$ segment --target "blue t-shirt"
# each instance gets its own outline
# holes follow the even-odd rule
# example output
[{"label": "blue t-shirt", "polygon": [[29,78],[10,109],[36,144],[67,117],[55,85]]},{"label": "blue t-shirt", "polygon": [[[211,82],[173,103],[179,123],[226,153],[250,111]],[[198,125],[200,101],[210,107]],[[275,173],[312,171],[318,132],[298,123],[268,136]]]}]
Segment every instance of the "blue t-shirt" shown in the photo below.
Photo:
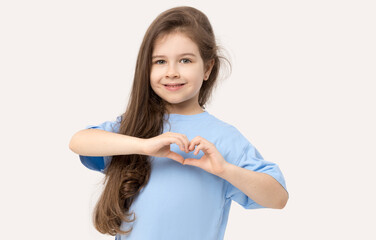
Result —
[{"label": "blue t-shirt", "polygon": [[[235,201],[246,209],[264,208],[227,181],[200,168],[188,165],[183,165],[169,158],[151,157],[151,163],[152,167],[149,181],[136,197],[129,211],[134,211],[136,216],[135,222],[122,224],[121,229],[126,230],[133,226],[132,232],[127,236],[116,235],[116,239],[141,240],[219,240],[223,239],[227,223],[232,200]],[[201,136],[215,145],[226,161],[237,166],[251,170],[268,174],[273,177],[286,189],[284,177],[278,166],[274,163],[265,161],[256,148],[233,126],[216,118],[207,111],[193,115],[170,114],[169,121],[165,122],[163,132],[167,131],[185,134],[190,140],[197,136]],[[92,157],[79,155],[81,162],[87,167],[93,170],[104,172],[112,157]],[[90,125],[85,128],[95,128],[113,132],[119,132],[121,116],[118,116],[115,121],[108,121],[96,126]],[[177,144],[171,144],[170,149],[186,158],[201,158],[203,154],[202,150],[195,156],[193,151],[188,153],[181,151]]]}]

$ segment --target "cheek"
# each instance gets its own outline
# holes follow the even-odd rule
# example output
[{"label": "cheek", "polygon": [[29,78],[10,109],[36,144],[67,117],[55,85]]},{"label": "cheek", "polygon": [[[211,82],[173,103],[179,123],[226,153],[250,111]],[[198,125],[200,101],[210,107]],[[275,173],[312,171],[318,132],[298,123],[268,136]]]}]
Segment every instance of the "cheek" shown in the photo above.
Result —
[{"label": "cheek", "polygon": [[150,78],[151,82],[157,82],[161,76],[161,69],[156,68],[152,68],[150,74]]},{"label": "cheek", "polygon": [[151,70],[150,75],[150,82],[152,86],[156,81],[156,74],[154,70]]},{"label": "cheek", "polygon": [[150,81],[150,86],[153,92],[156,93],[158,92],[158,87],[154,81],[153,82],[151,78]]},{"label": "cheek", "polygon": [[196,68],[192,68],[186,69],[185,73],[184,71],[184,76],[185,76],[192,80],[202,80],[204,75],[204,73],[202,69],[198,67],[194,67]]}]

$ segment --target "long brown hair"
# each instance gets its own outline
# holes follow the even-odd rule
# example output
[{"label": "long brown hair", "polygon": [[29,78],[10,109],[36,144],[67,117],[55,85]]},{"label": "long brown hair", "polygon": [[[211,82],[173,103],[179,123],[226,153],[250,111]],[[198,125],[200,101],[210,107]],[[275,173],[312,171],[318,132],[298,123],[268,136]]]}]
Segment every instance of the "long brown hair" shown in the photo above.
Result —
[{"label": "long brown hair", "polygon": [[[216,84],[220,66],[220,59],[228,60],[218,54],[218,49],[212,27],[206,15],[195,8],[183,6],[170,9],[163,12],[153,21],[145,33],[138,55],[130,98],[119,128],[119,133],[140,138],[150,138],[163,134],[163,117],[166,110],[164,101],[152,90],[149,80],[152,61],[152,54],[155,41],[160,37],[173,32],[180,32],[185,34],[197,44],[206,68],[210,61],[214,59],[214,65],[208,80],[204,81],[199,93],[199,105],[204,109]],[[106,171],[104,181],[105,187],[95,207],[93,218],[95,227],[99,232],[113,235],[130,233],[133,227],[126,231],[120,230],[121,222],[132,222],[136,220],[135,212],[129,212],[133,200],[140,191],[148,182],[151,170],[150,156],[135,154],[133,155],[114,155],[111,162]],[[128,218],[133,215],[133,219]]]}]

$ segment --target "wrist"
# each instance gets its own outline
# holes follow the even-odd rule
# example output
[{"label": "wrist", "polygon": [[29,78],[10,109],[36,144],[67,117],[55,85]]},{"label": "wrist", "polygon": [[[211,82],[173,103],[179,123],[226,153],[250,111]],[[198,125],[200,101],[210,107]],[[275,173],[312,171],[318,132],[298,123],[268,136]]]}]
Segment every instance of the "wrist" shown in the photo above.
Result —
[{"label": "wrist", "polygon": [[146,145],[145,142],[146,139],[140,138],[135,137],[136,145],[137,145],[135,154],[144,155],[146,155],[145,146]]},{"label": "wrist", "polygon": [[229,173],[234,165],[228,162],[226,162],[222,165],[224,166],[217,172],[214,174],[222,178],[226,179],[226,177]]}]

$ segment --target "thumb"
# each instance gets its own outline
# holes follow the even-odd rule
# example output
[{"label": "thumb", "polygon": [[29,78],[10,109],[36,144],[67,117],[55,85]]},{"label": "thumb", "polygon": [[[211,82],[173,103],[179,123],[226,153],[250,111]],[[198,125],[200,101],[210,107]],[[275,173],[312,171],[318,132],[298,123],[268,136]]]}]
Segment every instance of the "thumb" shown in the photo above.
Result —
[{"label": "thumb", "polygon": [[186,158],[183,163],[183,165],[190,165],[194,166],[199,167],[198,161],[200,160],[193,158]]},{"label": "thumb", "polygon": [[170,151],[166,156],[166,157],[177,161],[181,163],[182,165],[184,162],[184,158],[180,155],[172,151]]}]

